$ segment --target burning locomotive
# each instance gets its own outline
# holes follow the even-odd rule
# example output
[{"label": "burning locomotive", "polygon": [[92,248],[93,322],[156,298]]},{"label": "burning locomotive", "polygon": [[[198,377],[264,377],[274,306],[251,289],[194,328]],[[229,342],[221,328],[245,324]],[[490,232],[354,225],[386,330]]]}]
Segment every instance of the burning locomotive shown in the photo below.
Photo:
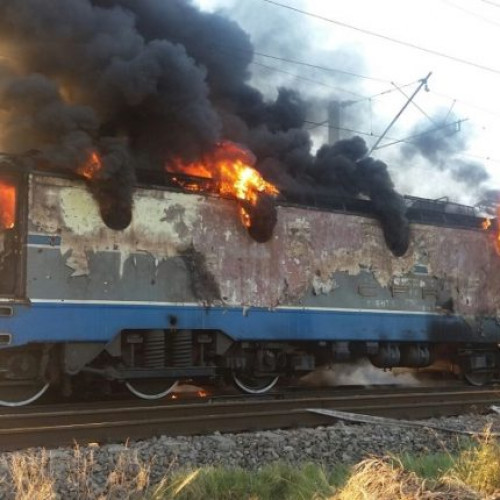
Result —
[{"label": "burning locomotive", "polygon": [[213,186],[213,180],[167,172],[155,182],[139,184],[134,192],[132,218],[125,229],[110,229],[101,207],[86,185],[93,175],[87,171],[78,177],[41,169],[23,168],[13,159],[4,158],[0,172],[2,296],[0,315],[1,405],[27,404],[41,395],[50,385],[66,385],[72,376],[82,373],[122,382],[137,396],[150,399],[166,396],[180,380],[204,380],[220,377],[229,378],[246,393],[262,393],[271,389],[279,379],[303,375],[324,364],[368,357],[377,368],[424,367],[443,362],[475,384],[485,383],[499,373],[500,283],[490,278],[500,272],[500,259],[495,250],[496,219],[485,229],[473,209],[451,203],[406,197],[405,201],[410,225],[408,251],[398,258],[388,248],[377,212],[369,200],[316,199],[312,207],[259,181],[249,197],[272,196],[274,217],[270,237],[264,242],[251,238],[248,216],[241,213],[243,195],[237,181],[234,194]]},{"label": "burning locomotive", "polygon": [[473,209],[445,202],[403,197],[396,192],[385,163],[370,157],[365,142],[358,137],[323,146],[315,153],[305,124],[309,105],[293,90],[279,87],[274,96],[265,96],[250,83],[253,47],[248,34],[221,13],[202,12],[189,0],[67,0],[50,9],[42,0],[0,1],[0,150],[6,153],[0,160],[0,405],[21,405],[35,400],[52,385],[68,391],[81,374],[125,384],[135,395],[148,399],[164,397],[182,380],[231,379],[242,391],[259,394],[271,389],[279,380],[306,374],[318,366],[368,357],[377,367],[438,367],[462,374],[472,383],[482,384],[499,374],[500,296],[497,221],[484,228]]}]

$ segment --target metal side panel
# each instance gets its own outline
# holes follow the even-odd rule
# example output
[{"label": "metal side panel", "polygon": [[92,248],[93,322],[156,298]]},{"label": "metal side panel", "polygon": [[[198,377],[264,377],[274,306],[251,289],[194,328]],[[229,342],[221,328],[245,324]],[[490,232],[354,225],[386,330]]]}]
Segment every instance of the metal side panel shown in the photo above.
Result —
[{"label": "metal side panel", "polygon": [[228,200],[156,189],[137,189],[134,196],[133,221],[125,231],[112,231],[101,221],[97,205],[83,183],[48,177],[34,177],[31,182],[28,246],[28,297],[34,299],[51,299],[167,302],[194,303],[209,306],[276,308],[280,306],[385,310],[454,314],[496,318],[500,308],[500,258],[496,255],[490,233],[483,231],[412,225],[409,251],[405,256],[396,259],[387,248],[378,222],[372,218],[291,207],[278,206],[278,220],[272,239],[266,243],[255,243],[239,221],[236,204]]}]

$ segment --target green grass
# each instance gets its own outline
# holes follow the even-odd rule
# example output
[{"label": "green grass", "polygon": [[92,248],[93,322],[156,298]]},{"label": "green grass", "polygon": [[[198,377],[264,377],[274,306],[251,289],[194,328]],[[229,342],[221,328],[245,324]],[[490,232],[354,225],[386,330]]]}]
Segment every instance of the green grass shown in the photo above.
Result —
[{"label": "green grass", "polygon": [[340,500],[358,498],[352,495],[360,494],[359,498],[385,499],[389,494],[393,498],[413,498],[410,496],[397,496],[398,490],[410,492],[427,491],[431,495],[444,490],[458,498],[475,499],[494,492],[500,492],[500,443],[488,439],[475,445],[469,441],[464,444],[463,451],[454,456],[446,452],[428,454],[405,454],[382,459],[370,459],[354,467],[341,464],[327,467],[316,464],[306,464],[300,467],[294,467],[281,463],[270,464],[256,471],[250,471],[238,468],[209,467],[200,469],[190,474],[178,472],[151,494],[151,500],[200,500],[204,499],[223,500]]},{"label": "green grass", "polygon": [[454,465],[456,458],[445,452],[439,453],[415,455],[406,453],[399,457],[398,458],[403,468],[408,471],[413,472],[422,479],[437,480],[450,471]]},{"label": "green grass", "polygon": [[331,498],[335,492],[337,486],[343,483],[348,476],[348,468],[344,466],[335,467],[328,473],[325,468],[316,464],[306,464],[299,468],[289,466],[284,464],[276,463],[265,467],[257,471],[250,471],[242,469],[228,469],[218,467],[201,469],[199,473],[178,492],[178,488],[186,474],[175,477],[159,491],[155,491],[155,499],[170,499],[185,500],[206,499],[229,500],[237,499],[246,500],[303,500]]},{"label": "green grass", "polygon": [[500,442],[488,437],[485,441],[481,442],[477,447],[462,452],[456,461],[451,472],[451,477],[456,478],[480,492],[490,494],[497,491],[500,495]]},{"label": "green grass", "polygon": [[[166,470],[164,479],[159,485],[151,484],[151,463],[143,463],[135,452],[126,452],[117,460],[115,468],[109,473],[105,495],[98,498],[111,498],[161,500],[338,500],[374,500],[424,498],[445,498],[477,500],[488,495],[492,498],[500,498],[500,442],[488,436],[480,442],[464,441],[462,449],[454,455],[445,452],[429,454],[405,454],[381,458],[373,457],[356,464],[306,464],[296,467],[283,463],[273,463],[254,471],[239,468],[205,467],[199,469],[178,471]],[[17,500],[30,500],[34,498],[56,498],[57,481],[53,476],[50,455],[16,453],[0,460],[3,472],[0,476],[0,491]],[[82,488],[82,498],[93,497],[91,489],[94,461],[92,454],[83,458],[77,448],[74,459],[80,464],[78,470],[68,469],[68,482]]]}]

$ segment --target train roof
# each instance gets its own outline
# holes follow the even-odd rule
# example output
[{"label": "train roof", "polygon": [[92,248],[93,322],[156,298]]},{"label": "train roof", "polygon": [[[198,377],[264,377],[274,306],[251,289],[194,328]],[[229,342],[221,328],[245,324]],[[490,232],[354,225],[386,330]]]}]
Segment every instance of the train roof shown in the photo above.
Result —
[{"label": "train roof", "polygon": [[[410,222],[448,227],[458,227],[470,229],[482,229],[484,218],[476,207],[469,206],[449,201],[447,198],[429,199],[406,195],[402,197],[406,206],[406,216]],[[296,206],[310,209],[323,210],[372,217],[380,216],[370,199],[344,197],[346,198],[333,197],[327,193],[309,192],[302,192],[283,189],[276,203],[283,206]],[[192,194],[192,190],[180,187],[179,178],[185,186],[195,184],[200,187],[196,194],[212,194],[216,192],[213,179],[200,178],[179,174],[148,170],[137,171],[138,185],[142,187],[162,187]],[[70,178],[82,179],[69,170],[50,167],[42,165],[35,161],[28,154],[21,157],[12,155],[0,155],[0,170],[9,171],[33,172]],[[492,230],[498,226],[496,218],[491,218]]]}]

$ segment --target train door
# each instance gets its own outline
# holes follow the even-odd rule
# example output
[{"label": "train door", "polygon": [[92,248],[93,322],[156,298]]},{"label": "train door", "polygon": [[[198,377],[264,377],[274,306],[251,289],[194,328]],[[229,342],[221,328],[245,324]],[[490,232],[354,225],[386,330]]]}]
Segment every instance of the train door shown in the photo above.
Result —
[{"label": "train door", "polygon": [[21,215],[20,192],[21,180],[20,176],[13,174],[0,172],[0,297],[7,298],[21,297],[23,295],[22,270],[22,250]]}]

